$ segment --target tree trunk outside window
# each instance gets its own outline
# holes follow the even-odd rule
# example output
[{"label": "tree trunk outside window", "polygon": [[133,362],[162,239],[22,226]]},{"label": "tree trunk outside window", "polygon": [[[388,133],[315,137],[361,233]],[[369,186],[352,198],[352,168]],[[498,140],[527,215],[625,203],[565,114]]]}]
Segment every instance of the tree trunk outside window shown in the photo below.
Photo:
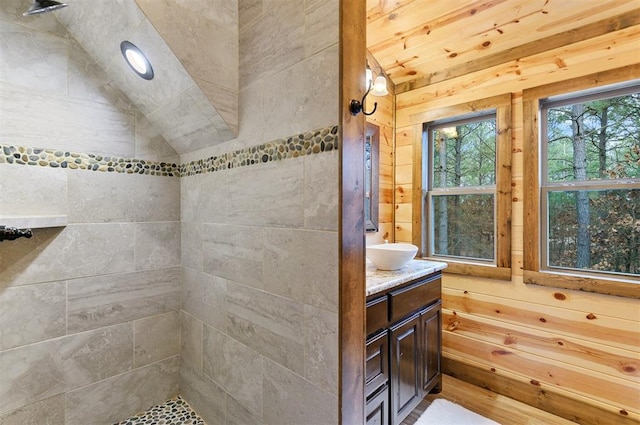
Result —
[{"label": "tree trunk outside window", "polygon": [[[590,263],[589,204],[588,192],[584,191],[576,191],[577,233],[577,268],[590,268]],[[572,105],[572,124],[574,175],[575,179],[579,181],[587,180],[587,150],[583,132],[584,128],[583,124],[584,104],[576,104]]]},{"label": "tree trunk outside window", "polygon": [[[439,215],[438,230],[437,253],[443,255],[448,255],[448,208],[446,200],[446,197],[441,197],[440,202],[438,202],[438,217]],[[443,188],[447,187],[447,158],[446,137],[442,136],[437,139],[439,154],[439,185]]]}]

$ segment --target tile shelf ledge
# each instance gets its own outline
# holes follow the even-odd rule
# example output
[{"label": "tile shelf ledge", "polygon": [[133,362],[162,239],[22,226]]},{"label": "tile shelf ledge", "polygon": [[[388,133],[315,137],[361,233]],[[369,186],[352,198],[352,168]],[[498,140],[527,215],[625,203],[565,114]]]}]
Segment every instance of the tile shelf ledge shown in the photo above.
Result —
[{"label": "tile shelf ledge", "polygon": [[13,227],[22,229],[27,228],[35,229],[36,228],[41,228],[64,227],[68,225],[67,215],[0,215],[0,225],[8,227]]}]

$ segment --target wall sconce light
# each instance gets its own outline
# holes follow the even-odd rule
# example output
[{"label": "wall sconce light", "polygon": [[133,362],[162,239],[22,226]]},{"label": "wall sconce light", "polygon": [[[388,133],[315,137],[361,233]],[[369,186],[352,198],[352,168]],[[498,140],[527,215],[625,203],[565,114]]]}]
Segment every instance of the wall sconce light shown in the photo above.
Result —
[{"label": "wall sconce light", "polygon": [[367,89],[361,101],[354,99],[351,100],[349,107],[351,114],[355,116],[361,112],[367,116],[372,115],[377,110],[377,102],[374,102],[374,108],[369,112],[364,111],[365,100],[368,94],[375,96],[384,96],[388,94],[386,78],[381,73],[376,77],[374,82],[373,73],[367,65],[366,72],[366,77]]}]

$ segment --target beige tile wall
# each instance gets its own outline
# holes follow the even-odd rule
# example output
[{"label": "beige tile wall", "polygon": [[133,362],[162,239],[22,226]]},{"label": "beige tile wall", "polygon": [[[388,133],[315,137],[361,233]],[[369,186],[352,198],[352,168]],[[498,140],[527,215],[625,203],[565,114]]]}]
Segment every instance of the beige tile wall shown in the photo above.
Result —
[{"label": "beige tile wall", "polygon": [[[232,140],[237,133],[238,113],[238,0],[170,0],[159,3],[154,0],[136,0],[136,2],[197,84],[197,88],[204,100],[205,108],[216,110],[204,115],[217,120],[214,126],[216,131],[225,140]],[[206,40],[206,48],[201,44],[193,40]]]},{"label": "beige tile wall", "polygon": [[[42,204],[39,212],[66,211],[70,222],[66,228],[36,230],[34,238],[0,244],[0,423],[109,424],[180,392],[210,424],[334,424],[338,417],[338,151],[177,179],[0,164],[2,184],[34,188],[26,195],[17,195],[26,209]],[[240,3],[241,60],[246,68],[240,78],[240,136],[230,142],[181,156],[183,163],[338,123],[338,0],[303,3],[278,0]],[[73,99],[58,90],[60,82],[44,88],[0,78],[0,90],[31,102],[45,102],[77,121],[28,121],[15,113],[1,124],[0,139],[14,145],[31,146],[44,139],[58,149],[129,156],[145,153],[152,160],[163,160],[175,154],[158,133],[109,85],[89,58],[75,58],[71,79],[77,87]],[[54,45],[65,43],[64,29],[48,16],[39,23],[20,24],[20,31],[32,31]],[[20,19],[5,3],[0,8],[0,25]],[[93,145],[90,130],[105,137]],[[0,26],[0,38],[14,34]],[[81,69],[89,69],[86,80]]]},{"label": "beige tile wall", "polygon": [[[114,82],[115,74],[105,72],[90,55],[86,53],[52,13],[34,17],[23,17],[24,2],[20,0],[4,0],[0,5],[0,41],[2,45],[0,65],[0,138],[6,144],[63,150],[126,157],[134,157],[136,150],[150,153],[149,144],[153,142],[156,160],[176,159],[176,152],[168,146],[158,131],[142,124],[144,120],[128,96],[119,89]],[[75,8],[68,7],[64,10],[70,14]],[[87,19],[86,25],[96,25]],[[93,53],[105,52],[106,47]],[[144,159],[155,159],[151,155]]]},{"label": "beige tile wall", "polygon": [[[198,336],[202,325],[202,343],[183,343],[180,386],[182,395],[210,424],[336,424],[338,420],[338,151],[181,178],[183,297],[183,314],[189,317],[189,336]],[[338,120],[338,0],[297,2],[277,0],[240,2],[240,126],[238,139],[212,148],[181,156],[182,163],[336,124]]]},{"label": "beige tile wall", "polygon": [[[149,207],[147,217],[139,211],[133,217],[119,216],[109,223],[110,217],[91,219],[91,208],[86,217],[72,216],[80,221],[58,229],[35,229],[33,238],[0,243],[0,424],[13,418],[33,417],[31,424],[45,423],[42,415],[53,424],[72,423],[86,424],[87,412],[92,412],[93,423],[109,424],[174,396],[178,390],[178,356],[180,352],[180,321],[177,312],[181,308],[180,235],[179,213],[176,208],[162,214]],[[128,193],[135,194],[142,208],[154,202],[147,190],[148,180],[132,174],[126,182]],[[60,397],[65,407],[66,422],[52,422],[52,412],[40,406],[52,397]],[[112,391],[121,392],[140,401],[133,405],[127,398],[88,396],[96,388],[106,387],[108,379],[114,379]],[[162,195],[179,202],[179,186],[167,185]],[[115,177],[115,173],[97,173],[91,177],[107,181]],[[140,380],[167,381],[158,386],[138,386]],[[35,167],[0,164],[0,175],[7,168],[40,169]],[[86,171],[58,169],[59,174],[90,173]],[[95,409],[101,406],[118,414],[103,415]],[[3,180],[3,184],[21,185],[25,180]],[[47,189],[47,180],[39,180],[43,190]],[[167,362],[175,362],[173,368],[162,366]],[[157,180],[168,180],[177,178],[153,177]],[[113,202],[109,210],[117,208],[119,203]]]},{"label": "beige tile wall", "polygon": [[[247,423],[270,423],[265,411],[265,361],[269,359],[283,366],[295,383],[299,378],[309,385],[295,391],[282,387],[280,397],[297,393],[301,398],[319,390],[331,402],[322,406],[324,424],[336,421],[337,370],[338,280],[337,188],[338,152],[295,158],[249,167],[181,178],[182,214],[183,315],[182,358],[185,368],[181,381],[183,394],[209,422],[241,419]],[[197,405],[221,396],[221,389],[227,402],[225,412],[215,411],[215,417],[207,417],[208,413],[198,410]],[[193,384],[194,374],[198,376],[199,385]],[[307,420],[300,416],[293,423]],[[302,401],[295,398],[291,403]]]},{"label": "beige tile wall", "polygon": [[[0,215],[41,214],[66,214],[70,224],[63,228],[35,229],[33,238],[0,243],[0,425],[111,424],[178,393],[180,341],[181,273],[180,266],[180,184],[178,178],[96,172],[1,163],[0,168]],[[159,161],[179,159],[176,153],[122,93],[114,87],[109,77],[78,45],[51,13],[34,19],[21,17],[24,1],[2,0],[0,10],[0,144],[55,149]]]}]

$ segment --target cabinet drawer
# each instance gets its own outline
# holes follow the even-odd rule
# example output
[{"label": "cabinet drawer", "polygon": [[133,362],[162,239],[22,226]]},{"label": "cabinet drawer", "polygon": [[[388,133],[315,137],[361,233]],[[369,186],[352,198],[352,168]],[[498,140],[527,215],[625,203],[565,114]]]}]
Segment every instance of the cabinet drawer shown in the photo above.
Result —
[{"label": "cabinet drawer", "polygon": [[377,331],[388,326],[388,305],[387,296],[384,296],[367,302],[366,307],[366,334],[367,336],[371,335]]},{"label": "cabinet drawer", "polygon": [[385,331],[367,341],[366,350],[365,386],[365,396],[368,397],[378,388],[387,383],[389,375],[389,362],[388,355],[389,351],[388,340],[388,332]]},{"label": "cabinet drawer", "polygon": [[389,292],[389,312],[390,322],[394,322],[401,319],[411,313],[440,299],[441,293],[441,279],[439,277],[419,282],[410,286]]},{"label": "cabinet drawer", "polygon": [[366,406],[366,425],[389,425],[389,390],[387,385],[378,391],[372,398],[367,401]]}]

